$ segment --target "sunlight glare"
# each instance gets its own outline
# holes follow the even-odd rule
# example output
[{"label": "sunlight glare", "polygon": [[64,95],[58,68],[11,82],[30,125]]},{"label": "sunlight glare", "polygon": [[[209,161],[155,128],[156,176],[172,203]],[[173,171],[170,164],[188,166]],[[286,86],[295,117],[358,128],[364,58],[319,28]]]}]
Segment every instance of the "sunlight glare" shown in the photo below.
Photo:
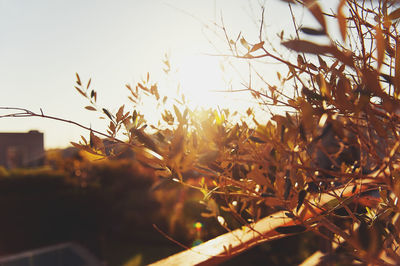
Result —
[{"label": "sunlight glare", "polygon": [[227,87],[223,78],[224,74],[221,67],[221,59],[222,58],[204,55],[196,55],[192,56],[189,56],[185,58],[178,63],[178,67],[177,80],[181,87],[181,92],[184,94],[190,108],[202,107],[205,108],[215,107],[223,105],[226,105],[226,93],[220,91],[226,91]]}]

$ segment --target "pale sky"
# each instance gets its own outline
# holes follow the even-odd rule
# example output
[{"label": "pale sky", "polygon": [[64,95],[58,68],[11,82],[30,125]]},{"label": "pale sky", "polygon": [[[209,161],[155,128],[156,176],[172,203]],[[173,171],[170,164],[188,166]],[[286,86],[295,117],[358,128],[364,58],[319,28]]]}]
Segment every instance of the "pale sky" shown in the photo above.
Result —
[{"label": "pale sky", "polygon": [[[250,1],[236,0],[117,0],[113,1],[93,0],[0,0],[0,106],[21,107],[37,112],[41,109],[46,114],[72,120],[99,130],[104,130],[104,121],[98,119],[98,114],[85,110],[86,101],[74,90],[75,72],[79,73],[84,82],[92,77],[92,86],[98,93],[98,101],[107,108],[114,111],[122,104],[127,102],[128,92],[124,85],[128,83],[134,85],[149,73],[155,82],[162,76],[163,60],[165,53],[170,54],[174,67],[182,70],[180,75],[183,85],[193,83],[194,100],[205,95],[207,100],[204,104],[220,101],[223,108],[227,97],[238,100],[238,96],[215,94],[202,87],[209,87],[213,90],[225,85],[215,73],[219,73],[218,58],[206,57],[202,53],[217,53],[210,40],[220,49],[222,44],[205,24],[211,25],[215,18],[219,24],[221,13],[228,29],[235,36],[241,31],[250,42],[257,40],[258,34],[257,21],[260,17],[259,0]],[[35,129],[45,133],[45,148],[67,147],[70,141],[78,141],[81,136],[89,133],[74,126],[56,121],[34,118],[8,118],[0,120],[1,132],[22,132]],[[274,36],[280,29],[292,27],[288,15],[287,4],[277,0],[270,0],[266,2],[265,20],[268,26],[267,32]],[[232,105],[245,105],[244,99],[238,101]],[[238,88],[244,88],[237,84],[232,84]]]}]

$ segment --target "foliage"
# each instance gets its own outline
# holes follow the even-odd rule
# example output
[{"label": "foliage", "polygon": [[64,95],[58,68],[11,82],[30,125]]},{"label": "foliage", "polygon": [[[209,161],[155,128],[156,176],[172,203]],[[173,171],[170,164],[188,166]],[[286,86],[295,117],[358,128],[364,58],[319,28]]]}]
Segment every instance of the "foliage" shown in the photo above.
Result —
[{"label": "foliage", "polygon": [[[161,97],[155,84],[150,82],[149,76],[134,87],[128,86],[134,111],[129,113],[122,105],[115,114],[96,106],[96,92],[83,84],[77,74],[77,90],[92,103],[85,109],[101,111],[109,121],[109,141],[116,143],[118,132],[122,131],[127,139],[126,143],[135,153],[136,158],[162,178],[170,179],[202,191],[208,210],[203,216],[216,217],[223,227],[230,228],[258,220],[275,210],[288,210],[291,217],[329,239],[333,243],[340,244],[339,235],[348,241],[340,250],[344,255],[336,255],[336,259],[377,264],[400,262],[397,252],[400,226],[397,201],[400,194],[398,151],[399,146],[400,48],[398,33],[399,8],[395,1],[382,0],[374,1],[341,0],[334,13],[325,13],[317,1],[305,0],[287,2],[304,6],[316,20],[318,28],[298,26],[293,16],[296,38],[285,39],[283,31],[280,35],[282,45],[298,55],[295,60],[281,58],[263,37],[261,24],[259,38],[253,45],[242,36],[232,40],[222,24],[222,29],[233,57],[249,60],[274,59],[287,67],[287,73],[278,73],[279,86],[263,81],[266,88],[254,89],[249,79],[247,90],[264,106],[283,106],[286,112],[270,110],[271,120],[264,124],[258,122],[250,108],[247,113],[248,118],[235,123],[229,110],[189,110],[185,105],[184,99],[162,113],[162,121],[148,131],[145,116],[136,108],[142,94],[153,97],[166,107],[167,97]],[[302,221],[301,208],[316,204],[310,201],[312,195],[332,191],[333,186],[344,187],[364,182],[372,193],[359,194],[347,201],[338,200],[324,207],[326,211],[308,221]],[[93,153],[108,156],[116,155],[112,144],[108,145],[91,131],[89,141],[85,140],[75,146]],[[339,39],[329,33],[327,20],[335,23],[340,33]],[[299,36],[321,38],[326,44],[321,44],[300,38]],[[255,128],[248,125],[251,120],[256,124]],[[254,70],[261,80],[264,75]],[[227,219],[228,213],[233,219]],[[357,207],[362,202],[364,207]]]},{"label": "foliage", "polygon": [[[127,85],[133,110],[121,106],[115,113],[97,105],[97,92],[90,87],[90,80],[84,84],[77,73],[76,90],[90,102],[86,110],[99,112],[108,122],[107,134],[90,130],[89,136],[72,145],[97,156],[118,157],[122,152],[121,147],[128,147],[142,166],[164,180],[172,180],[200,191],[207,209],[202,216],[215,218],[227,230],[258,220],[276,210],[287,210],[288,216],[302,226],[281,230],[280,234],[295,233],[297,228],[312,230],[340,247],[334,251],[330,247],[328,259],[333,257],[338,262],[361,262],[376,265],[400,261],[398,253],[400,222],[397,202],[400,195],[399,149],[400,45],[398,26],[400,11],[397,1],[383,0],[374,1],[340,0],[334,12],[324,12],[319,2],[312,0],[286,1],[291,11],[293,5],[303,6],[315,20],[317,27],[299,26],[294,17],[295,36],[287,39],[283,31],[279,36],[282,46],[295,54],[284,59],[263,35],[263,16],[260,25],[260,33],[255,42],[248,41],[249,37],[240,35],[231,39],[223,23],[220,27],[232,57],[254,62],[271,59],[284,65],[288,71],[277,73],[278,86],[264,79],[264,73],[257,71],[255,65],[252,70],[263,84],[260,88],[252,87],[253,80],[248,81],[247,89],[272,118],[266,123],[260,123],[250,107],[245,118],[238,118],[228,110],[191,110],[186,106],[184,97],[173,101],[159,92],[157,83],[151,82],[149,74],[135,86]],[[139,108],[143,97],[150,97],[159,103],[161,118],[157,124],[149,124]],[[338,199],[320,207],[324,212],[307,220],[303,220],[303,211],[319,203],[313,200],[320,193],[329,193]],[[359,187],[357,194],[342,199],[333,192],[334,188]],[[47,116],[18,108],[21,112],[9,116]],[[331,33],[327,26],[335,25],[341,36]],[[170,70],[170,63],[166,59],[165,66]]]}]

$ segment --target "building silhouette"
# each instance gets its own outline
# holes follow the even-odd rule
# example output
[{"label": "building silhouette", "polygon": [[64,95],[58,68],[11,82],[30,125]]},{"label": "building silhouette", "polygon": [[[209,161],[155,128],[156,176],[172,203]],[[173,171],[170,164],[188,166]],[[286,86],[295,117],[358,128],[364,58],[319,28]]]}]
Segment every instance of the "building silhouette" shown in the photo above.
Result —
[{"label": "building silhouette", "polygon": [[9,169],[13,168],[26,167],[32,167],[39,166],[43,165],[44,161],[44,136],[41,132],[34,130],[24,133],[0,133],[0,165],[1,165]]}]

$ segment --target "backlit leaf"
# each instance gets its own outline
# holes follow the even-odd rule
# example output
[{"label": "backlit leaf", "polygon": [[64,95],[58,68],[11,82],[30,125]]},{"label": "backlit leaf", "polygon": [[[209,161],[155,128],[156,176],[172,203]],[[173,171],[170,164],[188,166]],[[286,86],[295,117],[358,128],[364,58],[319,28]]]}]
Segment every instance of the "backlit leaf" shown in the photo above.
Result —
[{"label": "backlit leaf", "polygon": [[318,54],[318,59],[320,67],[325,70],[329,69],[328,68],[326,63]]},{"label": "backlit leaf", "polygon": [[378,64],[377,69],[379,70],[381,67],[384,59],[385,51],[385,42],[383,34],[381,29],[378,24],[375,28],[375,37],[377,53],[377,62]]},{"label": "backlit leaf", "polygon": [[116,121],[117,123],[122,120],[123,116],[124,109],[124,105],[122,105],[119,109],[116,114]]},{"label": "backlit leaf", "polygon": [[319,5],[318,6],[318,1],[314,0],[303,0],[303,1],[305,5],[309,10],[322,27],[325,32],[326,30],[326,23],[325,18],[321,9]]},{"label": "backlit leaf", "polygon": [[158,153],[159,153],[158,149],[156,144],[151,137],[146,134],[143,130],[135,129],[133,128],[131,131],[137,138],[140,142],[150,149]]},{"label": "backlit leaf", "polygon": [[97,150],[104,151],[104,145],[102,140],[93,133],[93,131],[90,131],[90,146],[95,149]]},{"label": "backlit leaf", "polygon": [[81,89],[76,86],[74,86],[75,88],[82,96],[86,97],[86,95]]},{"label": "backlit leaf", "polygon": [[393,20],[398,19],[400,16],[400,8],[397,9],[393,11],[389,14],[388,19]]},{"label": "backlit leaf", "polygon": [[351,88],[350,82],[345,78],[340,78],[337,84],[336,89],[336,95],[335,93],[336,100],[335,102],[336,104],[342,111],[351,110],[353,107],[352,103],[349,101],[346,95],[346,93],[350,92]]},{"label": "backlit leaf", "polygon": [[[90,78],[87,84],[86,89],[89,89],[91,82],[91,78]],[[93,97],[92,95],[91,97]]]},{"label": "backlit leaf", "polygon": [[332,49],[330,46],[320,45],[308,41],[300,40],[288,40],[290,41],[283,42],[282,45],[289,49],[293,50],[297,52],[301,52],[315,54],[325,54],[329,53]]},{"label": "backlit leaf", "polygon": [[330,98],[331,94],[331,92],[328,84],[327,84],[323,75],[319,73],[316,77],[316,80],[320,89],[321,94],[323,97],[327,97]]},{"label": "backlit leaf", "polygon": [[249,52],[253,52],[258,50],[262,48],[264,44],[264,41],[263,41],[259,43],[258,43],[253,46]]},{"label": "backlit leaf", "polygon": [[74,142],[70,142],[70,144],[79,149],[83,149],[85,146]]},{"label": "backlit leaf", "polygon": [[92,111],[97,111],[95,110],[97,109],[92,106],[86,106],[85,109]]},{"label": "backlit leaf", "polygon": [[337,17],[340,31],[341,35],[343,41],[346,41],[347,31],[347,21],[345,16],[343,12],[343,7],[345,6],[346,2],[346,0],[341,0],[339,6],[338,5]]},{"label": "backlit leaf", "polygon": [[379,120],[374,114],[370,114],[368,117],[368,119],[371,124],[378,134],[381,137],[385,139],[387,136],[387,132],[384,125],[383,125],[382,121]]},{"label": "backlit leaf", "polygon": [[185,139],[182,130],[177,130],[179,131],[175,132],[174,136],[171,142],[171,148],[169,154],[169,158],[172,159],[176,157],[177,155],[182,154],[182,153],[184,149],[184,141]]},{"label": "backlit leaf", "polygon": [[300,31],[306,34],[311,35],[317,36],[326,35],[326,34],[325,30],[321,29],[315,29],[306,27],[302,27],[301,26]]},{"label": "backlit leaf", "polygon": [[307,193],[306,190],[301,190],[298,195],[298,204],[297,202],[296,212],[298,212],[303,203]]},{"label": "backlit leaf", "polygon": [[400,92],[400,43],[398,40],[396,43],[396,48],[395,65],[395,78],[394,82],[395,86],[395,92],[394,94],[397,99],[399,98]]},{"label": "backlit leaf", "polygon": [[259,143],[266,143],[266,142],[257,137],[253,136],[251,136],[248,138],[254,142]]},{"label": "backlit leaf", "polygon": [[289,177],[286,177],[285,182],[285,186],[284,190],[285,188],[284,195],[284,199],[287,200],[290,194],[291,189],[292,185],[291,181]]},{"label": "backlit leaf", "polygon": [[78,73],[76,73],[76,77],[77,79],[76,83],[80,86],[82,85],[81,82],[80,78]]},{"label": "backlit leaf", "polygon": [[183,123],[184,121],[183,122],[183,117],[180,111],[175,104],[174,106],[173,104],[174,111],[176,116],[178,120],[178,122]]},{"label": "backlit leaf", "polygon": [[247,41],[242,37],[240,40],[240,42],[244,48],[247,48],[245,49],[250,50],[250,47]]},{"label": "backlit leaf", "polygon": [[113,120],[113,118],[111,114],[107,109],[103,108],[102,110],[104,113],[105,114],[106,114],[109,119]]}]

